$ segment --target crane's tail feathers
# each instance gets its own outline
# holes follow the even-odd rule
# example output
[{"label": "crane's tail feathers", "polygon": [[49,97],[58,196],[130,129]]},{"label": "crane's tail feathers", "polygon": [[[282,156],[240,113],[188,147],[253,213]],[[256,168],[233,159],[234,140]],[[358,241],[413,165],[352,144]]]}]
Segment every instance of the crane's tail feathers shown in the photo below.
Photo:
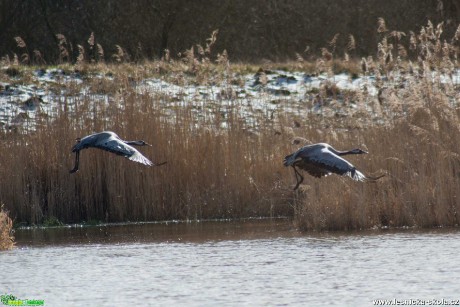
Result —
[{"label": "crane's tail feathers", "polygon": [[143,164],[149,166],[159,166],[163,165],[167,163],[167,161],[166,161],[159,163],[155,163],[151,161],[147,158],[138,152],[135,152],[132,156],[128,157],[129,160]]},{"label": "crane's tail feathers", "polygon": [[357,170],[352,170],[354,171],[349,172],[346,174],[354,180],[359,181],[365,181],[367,177],[364,174]]},{"label": "crane's tail feathers", "polygon": [[141,154],[137,152],[132,155],[133,156],[128,157],[129,160],[140,163],[145,165],[152,166],[153,164],[152,162]]},{"label": "crane's tail feathers", "polygon": [[357,170],[354,170],[347,173],[345,174],[347,175],[353,179],[357,181],[366,182],[374,182],[381,178],[385,176],[387,174],[383,174],[375,177],[371,176],[367,176]]}]

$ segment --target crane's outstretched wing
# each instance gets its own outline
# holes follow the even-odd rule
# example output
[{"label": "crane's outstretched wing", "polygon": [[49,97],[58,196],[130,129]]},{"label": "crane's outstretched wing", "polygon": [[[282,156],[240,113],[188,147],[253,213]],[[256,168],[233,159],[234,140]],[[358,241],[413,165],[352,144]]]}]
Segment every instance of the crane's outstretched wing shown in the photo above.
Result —
[{"label": "crane's outstretched wing", "polygon": [[296,189],[303,180],[303,178],[297,170],[296,167],[297,167],[306,171],[311,175],[318,178],[329,175],[333,173],[344,176],[347,176],[357,181],[375,181],[384,176],[384,174],[377,177],[366,176],[355,168],[351,163],[335,153],[348,154],[366,153],[361,150],[355,152],[351,151],[345,152],[338,152],[329,145],[324,143],[317,143],[319,144],[307,145],[301,148],[292,154],[286,156],[283,162],[284,166],[292,166],[294,169],[297,181]]},{"label": "crane's outstretched wing", "polygon": [[112,139],[102,142],[95,144],[94,147],[114,153],[125,157],[132,161],[139,163],[150,166],[154,164],[139,152],[138,150],[131,146],[117,139],[113,138]]},{"label": "crane's outstretched wing", "polygon": [[305,171],[306,171],[312,176],[318,178],[332,174],[331,173],[331,172],[323,167],[307,162],[303,160],[299,160],[293,165]]},{"label": "crane's outstretched wing", "polygon": [[364,181],[368,178],[355,168],[351,163],[337,155],[336,155],[325,148],[316,152],[312,153],[307,153],[299,152],[297,155],[298,162],[295,162],[297,166],[305,170],[311,175],[319,178],[333,173],[340,175],[347,176],[357,181]]},{"label": "crane's outstretched wing", "polygon": [[152,162],[143,155],[138,151],[135,148],[135,153],[129,157],[128,158],[129,160],[140,163],[145,165],[152,166],[153,164],[153,162]]}]

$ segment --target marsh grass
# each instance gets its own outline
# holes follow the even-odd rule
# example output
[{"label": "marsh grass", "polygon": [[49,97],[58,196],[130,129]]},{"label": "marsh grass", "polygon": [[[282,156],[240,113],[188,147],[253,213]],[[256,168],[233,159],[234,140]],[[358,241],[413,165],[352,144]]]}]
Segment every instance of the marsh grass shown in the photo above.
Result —
[{"label": "marsh grass", "polygon": [[[451,136],[459,134],[458,121],[458,114],[446,121],[446,110],[439,107],[428,109],[422,108],[415,110],[409,119],[397,123],[391,127],[379,127],[341,134],[337,139],[327,135],[317,135],[313,132],[306,134],[317,140],[328,141],[337,148],[346,149],[363,146],[369,150],[369,155],[346,158],[363,172],[372,175],[386,173],[386,176],[375,183],[357,183],[346,178],[331,176],[319,180],[312,177],[307,177],[304,185],[296,196],[296,221],[299,228],[313,230],[334,230],[367,229],[374,227],[421,227],[458,226],[459,220],[458,213],[460,209],[460,192],[458,188],[460,183],[460,144],[458,138]],[[429,126],[429,121],[433,121],[440,126]]]},{"label": "marsh grass", "polygon": [[[198,124],[192,116],[192,107],[171,107],[166,110],[157,96],[136,93],[129,86],[129,81],[120,77],[109,90],[113,93],[122,90],[119,100],[106,105],[90,106],[91,96],[70,102],[75,110],[75,115],[63,107],[54,121],[45,121],[39,125],[36,131],[26,134],[6,133],[2,135],[3,143],[1,164],[7,171],[0,181],[2,200],[8,203],[12,214],[17,220],[35,224],[53,217],[65,223],[98,220],[110,222],[177,219],[228,218],[241,217],[291,215],[292,209],[275,188],[281,168],[278,162],[284,154],[277,148],[282,143],[273,141],[272,134],[248,135],[243,119],[236,110],[228,112],[228,126],[222,129],[222,120],[219,114]],[[140,148],[141,152],[154,161],[169,161],[165,166],[149,168],[100,150],[90,149],[82,152],[80,172],[70,175],[74,157],[70,150],[77,137],[104,130],[114,130],[124,139],[142,139],[154,145],[150,148]]]},{"label": "marsh grass", "polygon": [[[458,225],[460,165],[458,86],[452,79],[457,69],[458,39],[442,44],[440,26],[427,25],[417,34],[405,35],[410,46],[402,47],[404,35],[391,30],[379,19],[380,39],[377,57],[358,60],[340,56],[333,38],[317,60],[309,61],[299,55],[297,61],[283,64],[268,63],[261,69],[245,64],[230,65],[226,52],[211,56],[212,36],[205,47],[195,46],[178,59],[171,59],[167,51],[161,60],[136,64],[128,63],[122,48],[118,50],[119,64],[93,63],[84,55],[72,69],[80,73],[83,83],[56,84],[60,107],[54,118],[38,117],[32,130],[2,131],[0,192],[1,198],[16,221],[37,224],[53,220],[65,223],[99,221],[103,222],[252,217],[257,216],[293,216],[299,228],[309,230],[365,229],[375,227],[429,227]],[[339,91],[334,84],[326,83],[314,92],[314,100],[302,102],[299,107],[310,108],[320,100],[320,112],[301,117],[279,110],[271,114],[255,113],[249,122],[236,104],[224,108],[220,101],[209,99],[200,106],[185,103],[163,92],[149,93],[136,91],[132,85],[153,76],[178,85],[241,84],[241,74],[283,68],[330,75],[346,70],[352,75],[374,76],[378,92],[377,97],[370,95],[366,88],[352,92]],[[360,183],[336,176],[317,179],[306,175],[305,182],[296,193],[292,189],[295,183],[292,170],[281,165],[283,158],[303,144],[291,144],[298,136],[314,142],[327,142],[339,149],[363,147],[369,151],[369,155],[349,158],[365,174],[387,174],[376,183]],[[76,137],[111,129],[126,140],[143,139],[155,146],[139,150],[154,161],[169,161],[165,166],[150,168],[96,149],[82,151],[80,172],[70,175],[74,157],[70,150]],[[108,95],[109,103],[97,102],[98,94]],[[110,78],[92,78],[97,70]],[[347,51],[352,54],[354,37],[350,39]],[[409,57],[417,52],[417,61],[413,63]],[[82,88],[91,89],[81,96]],[[447,76],[449,81],[441,82]]]},{"label": "marsh grass", "polygon": [[[376,99],[363,91],[356,96],[358,104],[372,106],[374,115],[383,120],[384,124],[358,124],[366,118],[366,112],[356,112],[362,115],[354,120],[347,116],[344,121],[334,120],[327,122],[331,134],[317,133],[317,127],[299,132],[316,141],[329,141],[334,147],[346,149],[365,145],[371,154],[364,157],[351,157],[350,161],[364,172],[384,172],[388,175],[376,183],[360,184],[338,177],[332,177],[319,181],[312,178],[296,196],[296,222],[300,228],[320,230],[365,229],[373,227],[423,227],[458,226],[460,166],[459,117],[459,86],[452,79],[458,72],[458,40],[455,35],[450,44],[441,42],[442,24],[435,26],[431,23],[421,29],[419,34],[411,33],[407,49],[400,44],[404,33],[388,30],[383,19],[379,19],[379,33],[383,34],[378,46],[378,55],[376,59],[370,57],[362,59],[362,73],[374,75],[379,92]],[[408,50],[413,53],[418,52],[416,65],[408,61]]]}]

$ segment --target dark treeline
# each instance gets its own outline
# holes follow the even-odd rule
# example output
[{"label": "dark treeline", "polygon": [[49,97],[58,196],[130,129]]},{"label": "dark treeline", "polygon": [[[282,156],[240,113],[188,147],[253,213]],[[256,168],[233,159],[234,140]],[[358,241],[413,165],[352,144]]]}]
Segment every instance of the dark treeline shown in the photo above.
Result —
[{"label": "dark treeline", "polygon": [[55,34],[64,34],[70,52],[69,59],[74,62],[78,54],[78,45],[84,48],[86,53],[93,52],[88,45],[89,36],[94,32],[94,43],[103,47],[105,60],[110,60],[119,45],[129,54],[131,60],[143,58],[159,58],[164,49],[169,49],[172,57],[198,43],[204,45],[213,30],[218,29],[219,33],[215,49],[221,51],[226,49],[233,61],[245,61],[256,62],[266,59],[277,61],[295,58],[296,52],[308,57],[304,52],[308,45],[311,54],[317,54],[338,32],[337,50],[346,50],[350,33],[355,37],[357,47],[351,56],[373,55],[378,38],[377,19],[383,17],[389,29],[407,32],[411,30],[416,32],[430,20],[435,24],[444,21],[446,34],[453,33],[460,22],[460,3],[456,0],[386,0],[321,0],[261,1],[249,0],[189,1],[181,0],[159,1],[144,0],[116,1],[69,0],[65,1],[43,0],[28,1],[24,0],[1,0],[0,5],[0,55],[22,55],[24,47],[19,48],[14,38],[19,36],[23,39],[32,62],[38,50],[48,64],[56,62],[59,57],[58,39]]}]

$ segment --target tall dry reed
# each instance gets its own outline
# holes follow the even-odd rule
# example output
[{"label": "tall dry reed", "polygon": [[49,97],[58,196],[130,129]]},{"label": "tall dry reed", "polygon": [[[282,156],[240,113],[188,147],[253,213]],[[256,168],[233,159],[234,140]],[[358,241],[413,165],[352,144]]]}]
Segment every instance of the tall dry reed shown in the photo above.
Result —
[{"label": "tall dry reed", "polygon": [[[5,132],[1,135],[0,162],[3,172],[0,182],[0,196],[18,222],[41,223],[47,218],[54,217],[66,223],[98,220],[112,222],[178,219],[229,218],[259,216],[292,215],[292,209],[284,199],[283,192],[276,189],[281,177],[282,166],[279,162],[284,154],[280,149],[281,140],[271,133],[250,134],[243,124],[244,118],[235,109],[214,113],[216,115],[198,123],[192,106],[166,106],[167,98],[163,95],[138,94],[131,86],[128,76],[122,74],[111,86],[103,85],[104,91],[117,98],[108,104],[95,103],[91,95],[76,99],[62,97],[64,103],[55,120],[39,117],[36,130],[24,134]],[[150,168],[97,149],[82,150],[80,161],[80,171],[75,174],[68,174],[74,162],[74,156],[70,151],[76,137],[81,137],[102,130],[112,130],[125,139],[143,139],[154,146],[140,148],[141,152],[154,161],[169,161],[165,166]],[[78,88],[73,89],[68,92],[77,92]],[[222,115],[226,117],[224,127]]]},{"label": "tall dry reed", "polygon": [[296,205],[296,222],[301,229],[328,230],[366,229],[374,227],[390,227],[413,226],[420,227],[457,226],[460,221],[458,214],[460,207],[460,140],[454,136],[460,132],[458,112],[454,113],[439,106],[429,108],[419,108],[413,111],[409,119],[400,121],[391,127],[380,127],[340,133],[335,137],[326,133],[320,134],[310,131],[306,133],[314,140],[329,142],[338,149],[349,149],[357,147],[364,147],[369,150],[369,155],[361,156],[351,156],[348,160],[365,173],[373,175],[386,173],[385,177],[374,183],[360,183],[338,176],[331,176],[320,179],[306,176],[305,184],[294,198]]},{"label": "tall dry reed", "polygon": [[0,210],[0,251],[5,250],[9,250],[13,248],[15,244],[14,242],[14,238],[12,234],[13,228],[13,223],[11,219],[8,215],[8,212],[4,210],[3,205],[1,205]]},{"label": "tall dry reed", "polygon": [[[334,175],[320,180],[310,178],[294,198],[296,223],[303,229],[327,230],[366,229],[373,227],[413,227],[458,226],[460,219],[458,215],[460,208],[460,139],[456,136],[460,135],[459,84],[454,81],[458,72],[458,46],[455,36],[450,43],[441,43],[442,24],[435,26],[431,23],[421,29],[418,35],[412,33],[409,39],[410,50],[418,53],[417,68],[405,66],[400,58],[408,54],[400,51],[405,47],[394,48],[403,36],[400,32],[387,30],[384,19],[379,19],[379,32],[386,33],[379,44],[377,61],[370,58],[363,60],[363,73],[371,72],[376,78],[379,91],[377,99],[364,92],[358,93],[358,101],[372,107],[378,126],[369,121],[364,125],[359,123],[371,114],[363,109],[359,118],[347,118],[343,120],[323,120],[306,126],[304,130],[296,132],[312,140],[329,142],[340,150],[364,145],[371,155],[349,158],[363,172],[387,173],[386,177],[375,183],[357,183]],[[329,128],[325,131],[317,128],[326,123]],[[396,39],[394,43],[388,42],[392,38]]]},{"label": "tall dry reed", "polygon": [[[382,18],[377,58],[362,58],[363,75],[374,75],[378,92],[376,97],[370,94],[366,87],[355,91],[341,91],[336,85],[326,82],[312,96],[313,100],[299,106],[305,108],[315,103],[322,111],[301,118],[278,111],[270,115],[254,112],[252,122],[247,121],[247,114],[241,114],[237,104],[229,107],[220,105],[222,101],[209,99],[200,106],[183,105],[181,100],[162,92],[143,93],[132,87],[154,71],[172,83],[182,85],[188,82],[208,86],[216,82],[230,83],[231,70],[226,53],[222,53],[214,65],[204,47],[191,48],[180,61],[171,60],[166,52],[163,60],[141,66],[131,65],[123,61],[111,75],[113,79],[87,78],[84,84],[66,84],[59,97],[60,108],[55,119],[38,115],[36,127],[26,133],[1,131],[0,164],[3,174],[0,178],[0,196],[17,222],[38,223],[52,217],[67,223],[98,220],[112,222],[181,219],[228,218],[287,215],[295,217],[296,224],[303,229],[357,229],[392,226],[453,226],[458,224],[460,151],[459,135],[458,84],[452,81],[457,69],[458,39],[448,44],[441,41],[441,27],[430,24],[405,39],[410,46],[404,47],[404,35],[397,31],[390,31]],[[371,155],[349,158],[364,173],[387,173],[386,177],[373,184],[358,183],[335,175],[321,179],[307,177],[299,192],[292,191],[294,180],[293,171],[282,166],[283,157],[299,147],[290,143],[294,136],[301,136],[315,142],[327,142],[340,150],[364,145]],[[80,172],[70,175],[74,157],[70,151],[76,137],[104,130],[113,130],[125,139],[143,139],[155,146],[140,150],[154,161],[169,161],[164,167],[150,168],[93,148],[82,152]],[[299,67],[309,67],[331,75],[337,62],[336,35],[315,65],[299,57]],[[94,67],[83,58],[77,65],[80,72],[89,71]],[[409,52],[418,53],[416,64],[405,58]],[[99,94],[108,95],[109,103],[99,102]],[[235,98],[230,89],[223,96]],[[81,96],[82,88],[91,89]]]}]

